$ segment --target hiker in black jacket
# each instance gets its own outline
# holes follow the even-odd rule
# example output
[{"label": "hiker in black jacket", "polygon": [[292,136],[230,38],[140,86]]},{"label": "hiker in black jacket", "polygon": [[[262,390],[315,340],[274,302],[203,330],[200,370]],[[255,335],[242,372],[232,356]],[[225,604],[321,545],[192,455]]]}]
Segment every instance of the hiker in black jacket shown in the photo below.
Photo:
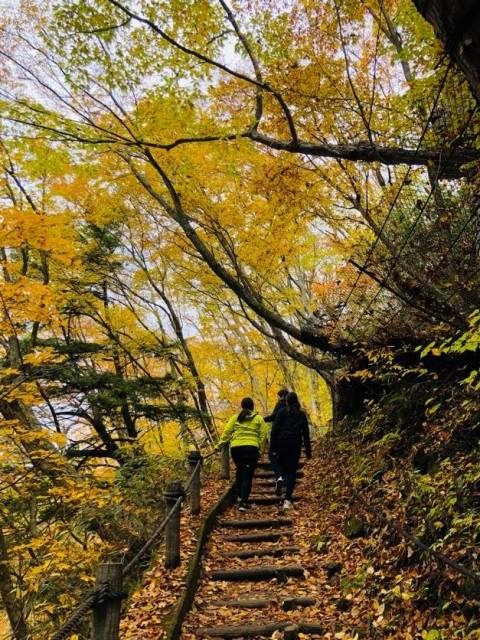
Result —
[{"label": "hiker in black jacket", "polygon": [[[275,475],[275,493],[280,496],[283,484],[283,479],[280,467],[278,463],[278,457],[276,453],[272,453],[271,448],[271,438],[270,436],[269,459]],[[273,423],[280,410],[286,408],[286,397],[289,392],[285,389],[280,389],[277,394],[278,400],[271,414],[265,417],[264,420],[267,423]]]},{"label": "hiker in black jacket", "polygon": [[300,408],[300,404],[296,393],[291,392],[286,395],[286,407],[278,412],[273,425],[271,435],[270,450],[272,454],[276,454],[285,486],[285,498],[283,504],[283,509],[291,509],[293,505],[291,501],[296,481],[296,475],[303,445],[307,459],[311,459],[311,447],[308,422],[306,414]]}]

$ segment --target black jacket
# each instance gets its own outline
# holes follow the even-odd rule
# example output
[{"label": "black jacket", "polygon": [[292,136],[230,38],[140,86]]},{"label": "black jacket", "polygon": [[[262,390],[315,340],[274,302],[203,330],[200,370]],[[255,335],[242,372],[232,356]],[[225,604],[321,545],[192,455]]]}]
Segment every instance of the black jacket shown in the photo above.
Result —
[{"label": "black jacket", "polygon": [[280,410],[277,415],[271,431],[270,453],[276,453],[280,449],[284,450],[290,448],[293,450],[301,449],[303,443],[307,458],[311,458],[311,446],[308,421],[305,413],[300,410],[289,413],[286,408]]},{"label": "black jacket", "polygon": [[275,422],[276,417],[280,410],[284,408],[286,408],[286,400],[285,398],[281,398],[276,404],[271,414],[265,417],[264,416],[264,421],[267,422]]}]

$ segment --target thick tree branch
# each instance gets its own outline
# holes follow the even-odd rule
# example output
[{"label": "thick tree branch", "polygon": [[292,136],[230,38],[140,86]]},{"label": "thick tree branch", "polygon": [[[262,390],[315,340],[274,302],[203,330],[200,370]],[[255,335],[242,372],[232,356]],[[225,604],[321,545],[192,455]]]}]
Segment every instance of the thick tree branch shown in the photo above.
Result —
[{"label": "thick tree branch", "polygon": [[464,175],[461,169],[461,165],[480,159],[480,151],[475,149],[453,149],[449,158],[445,158],[445,149],[440,150],[432,149],[408,149],[397,147],[384,147],[368,143],[340,144],[318,144],[300,141],[296,145],[291,143],[267,136],[255,131],[243,135],[254,141],[273,149],[293,153],[297,153],[308,156],[342,159],[350,161],[377,162],[388,165],[397,165],[404,164],[410,166],[424,166],[430,163],[435,163],[440,166],[440,175],[447,177],[460,177]]}]

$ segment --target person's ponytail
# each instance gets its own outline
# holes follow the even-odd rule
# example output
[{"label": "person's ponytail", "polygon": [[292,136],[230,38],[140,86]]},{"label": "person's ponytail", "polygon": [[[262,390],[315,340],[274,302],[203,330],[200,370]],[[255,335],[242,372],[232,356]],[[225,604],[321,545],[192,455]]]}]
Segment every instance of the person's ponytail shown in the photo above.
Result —
[{"label": "person's ponytail", "polygon": [[254,402],[252,398],[247,397],[247,398],[242,399],[241,404],[242,411],[238,414],[237,421],[240,423],[244,422],[249,415],[250,415],[254,408]]}]

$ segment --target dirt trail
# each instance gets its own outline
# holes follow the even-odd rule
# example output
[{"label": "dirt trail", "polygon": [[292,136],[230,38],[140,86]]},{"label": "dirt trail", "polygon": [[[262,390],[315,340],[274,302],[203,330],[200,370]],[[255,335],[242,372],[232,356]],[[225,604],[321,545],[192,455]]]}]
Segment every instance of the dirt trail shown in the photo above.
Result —
[{"label": "dirt trail", "polygon": [[[349,472],[349,456],[335,453],[329,441],[322,439],[315,444],[312,461],[305,461],[294,495],[294,509],[283,511],[264,463],[257,471],[252,494],[253,510],[242,514],[235,504],[221,515],[204,549],[200,580],[193,607],[184,620],[181,638],[187,640],[202,638],[268,638],[290,640],[298,638],[353,640],[445,640],[462,638],[480,640],[480,633],[464,615],[464,599],[445,589],[459,576],[452,576],[412,548],[408,542],[368,515],[355,502],[344,481]],[[124,621],[122,640],[159,640],[163,637],[162,618],[185,585],[185,565],[167,574],[159,565],[151,574]],[[375,507],[393,519],[403,517],[400,492],[394,483],[384,482],[376,491],[380,498]],[[345,525],[365,524],[351,538]],[[195,532],[190,528],[190,535],[181,545],[194,546]],[[471,625],[468,634],[464,633],[466,626]]]},{"label": "dirt trail", "polygon": [[[282,500],[274,495],[273,475],[263,466],[257,470],[252,493],[252,511],[248,513],[239,512],[235,504],[222,517],[211,535],[205,551],[201,581],[192,611],[184,622],[182,638],[191,639],[201,637],[275,637],[275,630],[291,633],[292,638],[296,632],[312,638],[325,638],[329,632],[337,632],[341,619],[352,620],[350,601],[345,599],[347,611],[340,612],[334,604],[335,597],[344,599],[338,588],[341,567],[337,557],[334,564],[330,558],[323,562],[313,541],[329,534],[330,525],[320,512],[317,464],[312,461],[305,464],[300,474],[295,491],[294,509],[285,511],[281,507]],[[355,544],[351,544],[349,555],[355,555]],[[287,629],[292,625],[296,626],[298,631]]]}]

